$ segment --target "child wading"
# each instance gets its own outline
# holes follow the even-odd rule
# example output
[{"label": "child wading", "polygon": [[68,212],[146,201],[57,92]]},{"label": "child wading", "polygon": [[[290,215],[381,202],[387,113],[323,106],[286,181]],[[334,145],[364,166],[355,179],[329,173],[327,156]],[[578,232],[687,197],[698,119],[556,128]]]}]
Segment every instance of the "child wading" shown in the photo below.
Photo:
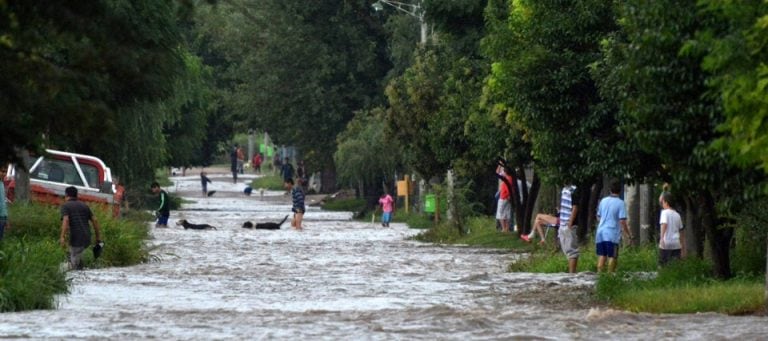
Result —
[{"label": "child wading", "polygon": [[305,196],[301,184],[301,179],[298,180],[298,184],[294,187],[294,182],[292,178],[288,178],[284,180],[284,185],[287,191],[291,193],[293,205],[292,207],[292,211],[294,214],[291,225],[294,229],[301,230],[302,228],[302,223],[303,215],[305,211]]},{"label": "child wading", "polygon": [[392,197],[389,195],[386,189],[378,201],[380,205],[383,213],[381,219],[383,227],[389,227],[389,223],[391,222],[393,210],[394,204],[393,206],[394,201]]}]

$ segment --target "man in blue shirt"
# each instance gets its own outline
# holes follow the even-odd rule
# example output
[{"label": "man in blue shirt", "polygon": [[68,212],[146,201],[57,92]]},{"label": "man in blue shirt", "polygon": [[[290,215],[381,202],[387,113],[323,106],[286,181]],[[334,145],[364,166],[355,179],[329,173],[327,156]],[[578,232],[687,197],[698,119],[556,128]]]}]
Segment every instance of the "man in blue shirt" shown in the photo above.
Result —
[{"label": "man in blue shirt", "polygon": [[606,259],[608,260],[608,271],[614,272],[617,265],[618,251],[622,229],[631,239],[632,237],[627,224],[627,214],[624,202],[619,197],[621,190],[621,184],[618,182],[612,182],[610,186],[610,195],[601,199],[597,212],[597,216],[599,223],[596,235],[596,252],[598,257],[597,266],[598,273],[602,271],[605,265]]}]

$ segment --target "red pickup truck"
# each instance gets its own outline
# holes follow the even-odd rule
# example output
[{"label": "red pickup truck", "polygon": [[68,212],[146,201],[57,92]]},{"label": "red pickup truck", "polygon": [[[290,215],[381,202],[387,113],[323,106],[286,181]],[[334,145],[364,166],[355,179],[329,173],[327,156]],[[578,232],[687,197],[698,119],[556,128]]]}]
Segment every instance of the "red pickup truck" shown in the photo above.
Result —
[{"label": "red pickup truck", "polygon": [[[114,216],[118,216],[124,191],[122,186],[115,186],[110,169],[97,157],[86,155],[46,149],[46,153],[35,160],[30,169],[30,183],[31,199],[36,202],[46,203],[57,205],[63,203],[65,187],[74,186],[78,188],[78,198],[87,203],[97,203],[107,209],[111,209]],[[12,202],[15,196],[15,167],[9,166],[2,183],[6,186],[6,196]]]}]

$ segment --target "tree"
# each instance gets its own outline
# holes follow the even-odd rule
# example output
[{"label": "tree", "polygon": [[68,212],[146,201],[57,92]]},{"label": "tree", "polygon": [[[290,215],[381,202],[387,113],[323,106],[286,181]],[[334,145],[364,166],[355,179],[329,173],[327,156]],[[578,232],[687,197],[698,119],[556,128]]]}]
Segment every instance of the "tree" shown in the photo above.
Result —
[{"label": "tree", "polygon": [[346,130],[339,135],[337,143],[338,147],[334,155],[334,159],[338,172],[339,180],[344,183],[358,188],[360,196],[373,196],[377,197],[382,189],[381,184],[386,182],[390,189],[394,184],[394,175],[400,164],[402,150],[397,142],[386,138],[384,132],[385,128],[383,122],[384,110],[379,107],[370,111],[358,112],[355,117],[347,126]]},{"label": "tree", "polygon": [[[631,156],[625,153],[624,136],[617,128],[616,109],[600,97],[589,67],[601,58],[599,42],[616,29],[611,2],[583,0],[564,3],[560,1],[516,1],[511,4],[506,28],[497,23],[495,27],[508,30],[507,35],[490,44],[495,47],[490,85],[497,90],[495,106],[505,109],[508,115],[507,121],[519,126],[526,141],[530,141],[536,170],[547,182],[555,184],[574,184],[583,188],[592,188],[592,184],[600,184],[603,176],[623,176],[633,164]],[[593,220],[593,214],[581,214],[579,218],[579,234],[583,241]],[[595,212],[591,207],[596,205],[596,193],[588,193],[579,204],[588,212]]]},{"label": "tree", "polygon": [[73,148],[81,152],[89,152],[100,142],[118,135],[118,109],[139,101],[156,101],[168,97],[173,91],[172,85],[165,81],[180,72],[182,64],[176,47],[180,39],[175,24],[177,7],[173,3],[146,1],[47,2],[29,1],[11,1],[0,8],[0,16],[7,19],[0,24],[0,56],[4,60],[0,69],[4,76],[0,82],[0,109],[6,118],[0,130],[2,160],[13,159],[17,148],[40,150],[43,144]]},{"label": "tree", "polygon": [[300,0],[250,2],[231,0],[222,3],[206,12],[201,22],[203,32],[216,40],[214,44],[230,63],[225,75],[233,85],[224,100],[225,107],[249,127],[267,130],[277,143],[296,145],[306,157],[310,167],[320,168],[330,174],[335,171],[331,162],[337,134],[341,132],[356,111],[370,106],[381,97],[382,79],[386,71],[385,51],[380,46],[383,34],[380,27],[374,26],[373,13],[367,0],[314,2],[311,6]]},{"label": "tree", "polygon": [[755,187],[749,184],[761,182],[760,175],[750,171],[742,171],[730,165],[722,158],[723,154],[708,147],[718,136],[716,128],[724,119],[717,99],[706,96],[708,76],[701,68],[703,54],[695,49],[684,48],[697,32],[715,24],[710,16],[698,12],[695,4],[688,3],[627,1],[618,8],[623,36],[616,36],[605,44],[606,58],[605,66],[610,69],[603,84],[604,94],[619,106],[622,127],[644,152],[656,154],[662,164],[658,171],[659,179],[672,182],[674,191],[700,212],[700,223],[707,236],[717,277],[731,277],[729,253],[732,229],[727,223],[728,212],[756,194]]}]

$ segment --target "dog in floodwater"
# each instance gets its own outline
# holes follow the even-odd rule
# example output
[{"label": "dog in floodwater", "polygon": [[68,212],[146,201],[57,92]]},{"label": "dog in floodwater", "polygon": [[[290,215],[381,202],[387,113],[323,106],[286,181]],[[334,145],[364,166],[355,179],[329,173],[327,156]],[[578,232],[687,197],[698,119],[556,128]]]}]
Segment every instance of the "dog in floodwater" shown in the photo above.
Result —
[{"label": "dog in floodwater", "polygon": [[246,221],[242,226],[244,228],[265,229],[273,230],[280,229],[281,225],[287,220],[288,216],[287,214],[282,221],[278,223],[273,222],[259,223],[255,224],[255,225],[251,222],[250,221]]},{"label": "dog in floodwater", "polygon": [[184,219],[183,219],[176,221],[176,225],[181,226],[183,226],[185,230],[188,229],[204,230],[211,229],[216,230],[217,228],[211,225],[207,224],[193,224]]}]

